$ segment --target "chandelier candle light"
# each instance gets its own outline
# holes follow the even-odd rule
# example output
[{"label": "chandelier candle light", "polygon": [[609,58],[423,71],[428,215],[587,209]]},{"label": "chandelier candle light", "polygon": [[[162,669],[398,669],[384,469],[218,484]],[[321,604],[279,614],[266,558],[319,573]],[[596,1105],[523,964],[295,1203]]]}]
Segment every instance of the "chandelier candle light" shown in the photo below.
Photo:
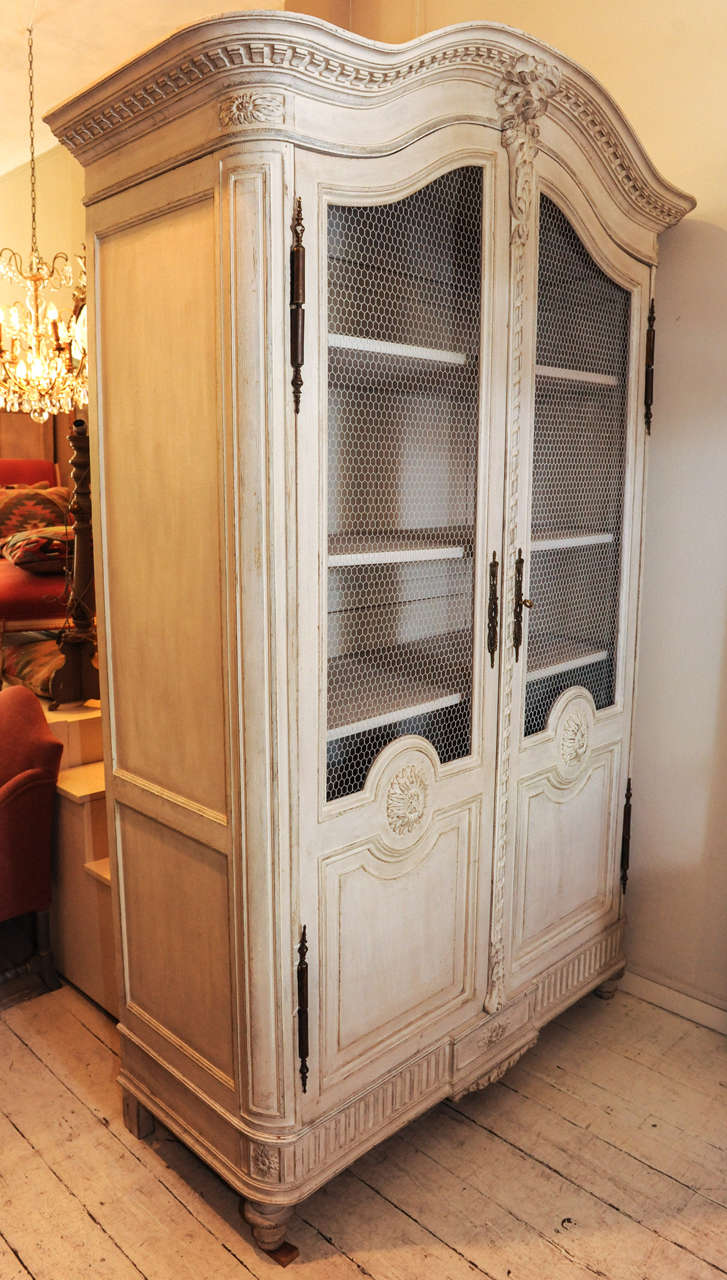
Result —
[{"label": "chandelier candle light", "polygon": [[28,31],[31,228],[31,250],[26,270],[19,254],[8,248],[0,249],[0,276],[25,287],[25,304],[15,303],[6,317],[0,309],[0,409],[28,414],[35,422],[43,422],[52,414],[81,408],[88,402],[87,379],[86,294],[85,258],[79,258],[80,278],[74,290],[72,311],[64,318],[54,303],[47,299],[47,291],[73,287],[72,271],[66,253],[56,253],[49,264],[40,254],[37,243],[35,142],[34,133],[33,26]]}]

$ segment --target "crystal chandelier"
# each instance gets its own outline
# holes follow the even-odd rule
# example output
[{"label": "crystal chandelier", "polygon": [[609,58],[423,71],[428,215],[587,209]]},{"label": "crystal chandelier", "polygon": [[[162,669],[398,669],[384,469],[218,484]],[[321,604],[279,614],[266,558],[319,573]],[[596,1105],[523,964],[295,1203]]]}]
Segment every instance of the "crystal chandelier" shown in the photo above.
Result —
[{"label": "crystal chandelier", "polygon": [[31,25],[28,29],[28,69],[29,91],[31,229],[31,249],[26,270],[19,254],[8,248],[0,249],[0,276],[25,288],[25,303],[14,303],[6,317],[0,309],[0,409],[28,414],[35,422],[44,422],[51,414],[71,411],[87,404],[86,276],[84,258],[79,258],[80,276],[74,291],[72,311],[64,317],[47,295],[55,289],[73,287],[72,271],[66,253],[56,253],[49,264],[38,251],[36,216],[36,179],[34,123],[33,32]]}]

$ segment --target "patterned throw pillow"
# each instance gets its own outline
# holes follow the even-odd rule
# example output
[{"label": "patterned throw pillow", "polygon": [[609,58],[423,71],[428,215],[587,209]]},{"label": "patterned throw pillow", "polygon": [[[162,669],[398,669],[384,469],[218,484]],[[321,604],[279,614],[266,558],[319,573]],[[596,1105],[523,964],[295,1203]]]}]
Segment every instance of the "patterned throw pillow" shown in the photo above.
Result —
[{"label": "patterned throw pillow", "polygon": [[69,490],[61,486],[52,488],[40,489],[27,487],[23,488],[0,488],[0,541],[19,531],[51,525],[66,524],[69,520]]},{"label": "patterned throw pillow", "polygon": [[34,632],[6,632],[0,638],[0,678],[6,685],[25,685],[40,697],[50,697],[50,681],[53,674],[63,663],[63,656],[58,646],[55,633],[44,631]]},{"label": "patterned throw pillow", "polygon": [[54,574],[65,573],[66,567],[71,568],[74,543],[73,529],[63,524],[32,529],[26,529],[12,535],[0,544],[3,557],[17,566],[36,574]]}]

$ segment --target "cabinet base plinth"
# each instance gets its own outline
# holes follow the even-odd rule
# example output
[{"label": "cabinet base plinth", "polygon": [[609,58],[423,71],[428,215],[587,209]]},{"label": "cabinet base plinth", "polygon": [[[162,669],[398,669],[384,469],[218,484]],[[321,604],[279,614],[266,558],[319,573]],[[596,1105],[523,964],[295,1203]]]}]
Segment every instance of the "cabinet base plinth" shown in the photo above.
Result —
[{"label": "cabinet base plinth", "polygon": [[129,1132],[139,1140],[149,1137],[154,1132],[155,1122],[153,1114],[131,1093],[123,1088],[122,1093],[124,1123]]},{"label": "cabinet base plinth", "polygon": [[285,1205],[273,1205],[241,1199],[240,1204],[240,1211],[246,1222],[251,1226],[254,1239],[261,1249],[270,1255],[282,1266],[287,1266],[298,1257],[299,1250],[294,1246],[284,1241],[284,1237],[287,1224],[293,1212],[293,1206]]}]

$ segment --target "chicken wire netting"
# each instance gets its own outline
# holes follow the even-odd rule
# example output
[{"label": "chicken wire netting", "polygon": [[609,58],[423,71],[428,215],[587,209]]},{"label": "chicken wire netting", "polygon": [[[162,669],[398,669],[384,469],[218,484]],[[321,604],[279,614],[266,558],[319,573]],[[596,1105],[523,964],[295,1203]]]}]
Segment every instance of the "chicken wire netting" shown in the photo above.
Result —
[{"label": "chicken wire netting", "polygon": [[453,170],[406,198],[388,204],[328,207],[328,580],[327,798],[331,800],[360,791],[376,755],[393,739],[412,732],[430,740],[444,763],[470,754],[474,527],[478,453],[482,171],[474,165]]},{"label": "chicken wire netting", "polygon": [[524,733],[528,735],[544,730],[553,702],[574,684],[589,689],[598,710],[614,701],[618,626],[625,464],[630,294],[606,275],[591,257],[565,216],[549,198],[541,195],[540,212],[535,407],[533,450],[531,549],[528,591],[534,602],[529,619]]}]

